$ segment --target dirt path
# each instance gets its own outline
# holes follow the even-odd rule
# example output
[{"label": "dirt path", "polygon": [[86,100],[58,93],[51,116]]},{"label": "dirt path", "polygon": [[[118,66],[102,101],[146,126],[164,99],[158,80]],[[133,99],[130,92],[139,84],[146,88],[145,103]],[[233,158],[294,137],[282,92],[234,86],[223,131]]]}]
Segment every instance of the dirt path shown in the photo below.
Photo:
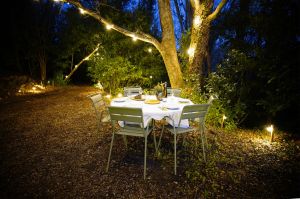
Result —
[{"label": "dirt path", "polygon": [[[115,146],[121,146],[114,148],[111,167],[108,174],[104,173],[111,135],[108,124],[100,133],[96,131],[96,123],[93,110],[90,101],[85,97],[97,90],[89,87],[72,87],[41,95],[20,97],[4,102],[0,105],[1,115],[0,126],[1,132],[0,136],[1,148],[1,191],[0,198],[30,197],[71,198],[82,197],[86,198],[95,197],[99,198],[104,197],[132,197],[136,198],[145,197],[156,197],[156,194],[163,195],[170,195],[167,190],[156,187],[161,186],[163,179],[169,179],[171,172],[165,172],[160,179],[151,179],[159,177],[160,165],[151,160],[152,146],[149,147],[148,176],[150,180],[146,181],[142,180],[143,168],[143,147],[134,152],[133,157],[127,157],[122,140],[117,138]],[[158,171],[154,177],[152,174],[154,170]],[[125,157],[125,162],[121,160]]]},{"label": "dirt path", "polygon": [[[96,89],[89,87],[68,87],[45,94],[32,96],[24,96],[0,102],[0,157],[1,171],[0,198],[198,198],[202,196],[234,197],[238,198],[245,197],[251,198],[260,196],[255,192],[264,190],[257,185],[259,177],[250,178],[252,171],[259,176],[255,164],[262,164],[265,160],[255,159],[253,163],[249,160],[257,156],[251,156],[248,149],[239,153],[243,158],[247,154],[245,161],[236,163],[233,167],[216,164],[213,171],[207,166],[201,172],[219,172],[219,167],[226,171],[232,171],[232,168],[243,169],[248,160],[252,164],[241,174],[241,178],[237,183],[226,178],[221,181],[220,190],[205,190],[202,181],[188,181],[184,174],[185,170],[193,167],[180,162],[179,175],[173,176],[173,159],[171,146],[166,145],[163,151],[164,155],[159,158],[154,157],[154,148],[152,140],[149,141],[147,180],[143,181],[143,139],[130,139],[130,148],[126,151],[121,137],[117,137],[112,156],[112,161],[109,173],[105,173],[105,169],[111,136],[110,125],[106,124],[100,132],[96,131],[96,123],[92,107],[87,95],[96,92]],[[283,174],[287,184],[283,189],[283,196],[288,196],[289,185],[297,186],[299,182],[298,174],[289,182],[290,175],[294,174],[295,165],[291,165],[292,171]],[[217,138],[215,134],[210,134],[210,141],[218,147],[218,139],[222,140],[222,136]],[[277,178],[268,173],[266,183],[275,179],[276,186],[282,186]],[[276,191],[269,193],[272,187],[264,192],[261,196],[276,196]],[[227,152],[230,160],[233,148]],[[204,173],[200,173],[209,179],[210,173]],[[295,187],[290,187],[291,193],[295,194]],[[228,139],[229,146],[234,145],[232,140]],[[275,158],[270,160],[270,164],[279,160]],[[225,189],[233,185],[237,185],[237,188]],[[237,147],[242,150],[247,148]],[[207,189],[214,186],[206,186]],[[234,141],[241,141],[241,138]],[[206,183],[213,183],[208,180]],[[222,142],[227,142],[225,138]],[[211,157],[211,162],[215,161]],[[263,188],[268,186],[263,184]]]}]

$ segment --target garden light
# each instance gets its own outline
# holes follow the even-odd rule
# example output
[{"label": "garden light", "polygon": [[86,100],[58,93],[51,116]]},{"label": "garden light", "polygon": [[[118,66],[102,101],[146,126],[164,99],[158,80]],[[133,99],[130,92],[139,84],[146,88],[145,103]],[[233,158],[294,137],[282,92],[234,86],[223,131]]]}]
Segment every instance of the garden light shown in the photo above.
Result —
[{"label": "garden light", "polygon": [[121,93],[118,93],[117,97],[119,97],[119,98],[123,96]]},{"label": "garden light", "polygon": [[148,52],[151,53],[152,52],[152,48],[148,48]]},{"label": "garden light", "polygon": [[224,126],[224,122],[227,118],[223,113],[221,125],[222,129]]},{"label": "garden light", "polygon": [[109,94],[105,96],[108,100],[109,99],[111,98],[111,95]]},{"label": "garden light", "polygon": [[271,125],[266,128],[266,129],[269,133],[270,132],[271,135],[270,142],[274,141],[273,140],[273,132],[274,128],[273,130],[273,125]]}]

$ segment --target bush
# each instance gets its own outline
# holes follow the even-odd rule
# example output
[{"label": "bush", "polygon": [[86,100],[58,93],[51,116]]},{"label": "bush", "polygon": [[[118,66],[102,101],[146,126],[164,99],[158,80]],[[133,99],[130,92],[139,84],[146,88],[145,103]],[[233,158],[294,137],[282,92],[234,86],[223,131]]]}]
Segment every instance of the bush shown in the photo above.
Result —
[{"label": "bush", "polygon": [[89,69],[88,67],[89,74],[92,78],[94,82],[101,82],[104,90],[110,93],[115,94],[120,90],[118,89],[128,85],[132,86],[137,85],[141,85],[146,84],[149,78],[143,77],[141,68],[131,64],[126,58],[118,56],[119,57],[111,58],[107,57],[98,59],[91,63]]}]

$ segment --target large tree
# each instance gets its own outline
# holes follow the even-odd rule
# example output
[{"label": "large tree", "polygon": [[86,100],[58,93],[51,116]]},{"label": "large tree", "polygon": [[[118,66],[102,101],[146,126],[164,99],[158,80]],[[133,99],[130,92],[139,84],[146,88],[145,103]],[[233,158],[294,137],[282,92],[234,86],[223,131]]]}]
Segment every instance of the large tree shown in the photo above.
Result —
[{"label": "large tree", "polygon": [[210,28],[212,21],[215,20],[218,15],[225,4],[226,4],[227,0],[222,0],[218,5],[212,13],[212,9],[214,4],[214,0],[190,0],[193,12],[193,20],[191,28],[191,38],[189,52],[189,70],[195,74],[199,74],[200,78],[203,77],[203,67],[205,62],[209,62],[209,48],[208,43],[209,45]]},{"label": "large tree", "polygon": [[[173,20],[171,10],[170,0],[158,0],[160,20],[162,31],[162,36],[161,41],[150,35],[140,31],[132,32],[113,23],[106,19],[97,11],[89,9],[77,0],[61,0],[59,1],[71,3],[76,6],[82,14],[86,14],[93,17],[101,23],[106,25],[106,26],[134,39],[143,41],[154,45],[161,55],[164,61],[172,87],[183,87],[183,77],[177,54]],[[192,6],[194,19],[193,24],[190,48],[190,53],[190,58],[189,62],[191,71],[202,75],[202,66],[206,56],[207,46],[209,34],[209,28],[210,24],[217,16],[227,1],[228,0],[222,0],[212,13],[212,9],[214,1],[210,0],[201,1],[197,0],[191,0],[190,2]]]}]

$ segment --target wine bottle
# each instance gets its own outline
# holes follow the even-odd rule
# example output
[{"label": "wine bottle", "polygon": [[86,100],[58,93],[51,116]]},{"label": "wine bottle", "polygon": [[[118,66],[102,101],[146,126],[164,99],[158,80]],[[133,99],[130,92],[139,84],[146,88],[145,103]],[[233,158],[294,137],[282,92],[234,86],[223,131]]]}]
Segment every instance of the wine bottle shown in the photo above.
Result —
[{"label": "wine bottle", "polygon": [[164,85],[164,97],[167,98],[167,82],[165,82]]}]

